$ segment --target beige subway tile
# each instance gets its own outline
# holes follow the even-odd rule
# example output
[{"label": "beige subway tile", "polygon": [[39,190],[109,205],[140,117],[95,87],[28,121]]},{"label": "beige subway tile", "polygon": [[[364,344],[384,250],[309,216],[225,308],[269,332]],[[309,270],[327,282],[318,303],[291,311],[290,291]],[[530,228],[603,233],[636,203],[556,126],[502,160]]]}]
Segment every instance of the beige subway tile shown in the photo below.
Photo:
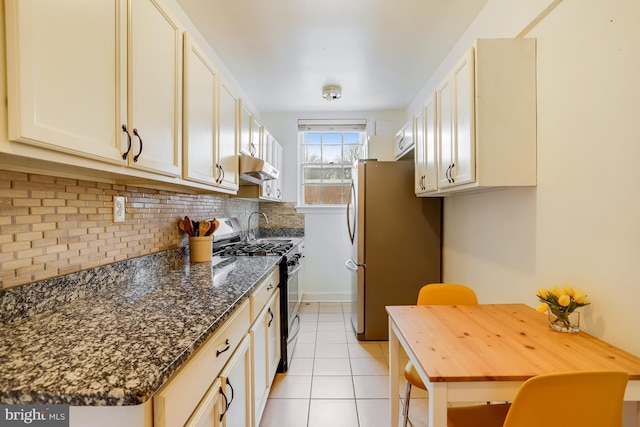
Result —
[{"label": "beige subway tile", "polygon": [[32,264],[32,260],[30,258],[26,259],[16,259],[9,261],[4,262],[0,264],[0,268],[3,270],[14,270],[20,268],[29,266]]},{"label": "beige subway tile", "polygon": [[16,233],[15,236],[15,240],[16,242],[29,241],[38,240],[43,238],[43,232],[37,231],[33,232],[21,233]]},{"label": "beige subway tile", "polygon": [[56,207],[65,206],[65,200],[49,198],[47,198],[42,201],[43,206],[47,206]]},{"label": "beige subway tile", "polygon": [[[60,207],[56,207],[56,213],[59,214],[71,215],[81,213],[83,212],[79,212],[79,208],[72,206],[58,206]],[[81,207],[80,210],[82,209]]]},{"label": "beige subway tile", "polygon": [[55,230],[57,225],[56,223],[33,223],[31,227],[33,231],[48,231]]},{"label": "beige subway tile", "polygon": [[26,190],[19,190],[12,188],[0,188],[0,197],[5,198],[20,198],[24,199],[29,197],[29,192]]},{"label": "beige subway tile", "polygon": [[44,264],[52,262],[56,260],[57,260],[57,256],[56,252],[51,254],[47,254],[40,256],[34,257],[33,259],[33,263],[36,264]]},{"label": "beige subway tile", "polygon": [[41,201],[40,199],[22,198],[14,198],[13,201],[13,206],[16,207],[37,207],[41,206]]},{"label": "beige subway tile", "polygon": [[33,182],[48,183],[54,183],[55,181],[55,177],[48,175],[29,174],[28,179]]},{"label": "beige subway tile", "polygon": [[31,215],[52,215],[56,213],[56,207],[50,206],[32,206],[34,207],[30,207],[29,211]]},{"label": "beige subway tile", "polygon": [[0,246],[1,251],[4,252],[14,252],[31,248],[31,243],[27,241],[20,241],[22,242],[17,242],[7,243]]},{"label": "beige subway tile", "polygon": [[31,249],[23,250],[15,252],[17,260],[18,259],[33,258],[44,254],[44,249],[42,248],[33,248]]},{"label": "beige subway tile", "polygon": [[57,238],[49,237],[47,237],[40,240],[33,241],[30,245],[34,247],[47,247],[58,244],[57,243]]},{"label": "beige subway tile", "polygon": [[48,254],[57,253],[63,252],[67,250],[67,245],[63,245],[55,244],[57,245],[48,246],[45,248],[45,252]]},{"label": "beige subway tile", "polygon": [[54,229],[56,230],[44,231],[44,237],[47,238],[57,238],[66,236],[66,230]]},{"label": "beige subway tile", "polygon": [[29,208],[27,207],[3,207],[1,208],[0,209],[0,216],[9,216],[24,215],[28,215],[29,213]]}]

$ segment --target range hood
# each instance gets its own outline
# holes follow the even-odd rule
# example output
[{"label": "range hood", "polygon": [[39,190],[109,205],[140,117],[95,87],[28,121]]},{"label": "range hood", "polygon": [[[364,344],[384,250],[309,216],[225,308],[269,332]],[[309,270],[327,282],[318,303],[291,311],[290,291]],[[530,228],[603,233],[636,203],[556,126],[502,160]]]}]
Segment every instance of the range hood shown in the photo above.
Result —
[{"label": "range hood", "polygon": [[241,154],[240,157],[240,174],[239,179],[241,185],[253,184],[260,185],[265,181],[270,180],[277,179],[279,175],[279,171],[270,164],[259,158]]}]

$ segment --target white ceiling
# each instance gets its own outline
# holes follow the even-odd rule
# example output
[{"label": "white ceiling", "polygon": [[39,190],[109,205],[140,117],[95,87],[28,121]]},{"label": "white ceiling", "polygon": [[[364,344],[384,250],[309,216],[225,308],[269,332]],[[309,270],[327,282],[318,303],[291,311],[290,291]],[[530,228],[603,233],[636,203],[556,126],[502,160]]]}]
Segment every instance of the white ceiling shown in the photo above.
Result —
[{"label": "white ceiling", "polygon": [[[256,106],[262,112],[309,111],[363,111],[405,109],[458,39],[484,6],[488,0],[177,0]],[[328,83],[342,86],[342,99],[330,102],[321,97],[322,87]]]}]

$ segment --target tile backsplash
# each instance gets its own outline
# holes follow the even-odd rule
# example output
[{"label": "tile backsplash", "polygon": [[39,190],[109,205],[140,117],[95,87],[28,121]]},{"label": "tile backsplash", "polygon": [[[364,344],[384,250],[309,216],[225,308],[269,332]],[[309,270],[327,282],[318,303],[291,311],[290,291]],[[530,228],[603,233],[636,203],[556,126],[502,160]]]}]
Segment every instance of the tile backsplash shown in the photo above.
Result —
[{"label": "tile backsplash", "polygon": [[[186,237],[177,229],[177,221],[186,215],[195,220],[208,218],[232,216],[238,217],[243,228],[250,213],[264,207],[256,201],[234,198],[220,194],[197,195],[107,183],[6,171],[0,171],[0,289],[24,284],[186,245]],[[281,227],[304,224],[304,216],[296,214],[292,206],[268,207],[271,213],[269,225],[260,220],[260,226],[278,226],[280,220],[285,221]],[[113,220],[113,196],[125,196],[125,222],[116,224]]]}]

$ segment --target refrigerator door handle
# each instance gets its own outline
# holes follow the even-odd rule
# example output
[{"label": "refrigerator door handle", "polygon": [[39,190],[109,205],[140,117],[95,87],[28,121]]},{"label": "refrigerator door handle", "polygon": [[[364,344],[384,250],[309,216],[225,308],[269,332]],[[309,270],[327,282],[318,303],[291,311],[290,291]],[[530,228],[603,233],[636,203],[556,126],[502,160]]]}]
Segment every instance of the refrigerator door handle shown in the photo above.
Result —
[{"label": "refrigerator door handle", "polygon": [[[346,212],[347,218],[347,224],[349,236],[350,240],[353,245],[354,242],[356,229],[355,196],[355,187],[352,181],[347,204]],[[353,216],[353,231],[351,227],[352,223],[352,214]]]},{"label": "refrigerator door handle", "polygon": [[355,262],[351,259],[351,258],[347,260],[345,264],[346,268],[350,270],[351,271],[357,272],[358,271],[358,267],[361,267],[366,268],[366,264],[359,264]]}]

